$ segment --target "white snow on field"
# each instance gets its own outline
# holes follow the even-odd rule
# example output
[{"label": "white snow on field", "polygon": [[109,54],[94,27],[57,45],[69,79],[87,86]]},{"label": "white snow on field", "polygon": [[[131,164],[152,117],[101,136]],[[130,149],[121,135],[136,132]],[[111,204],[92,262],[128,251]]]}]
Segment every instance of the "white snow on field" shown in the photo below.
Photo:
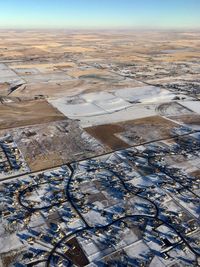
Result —
[{"label": "white snow on field", "polygon": [[180,103],[180,104],[193,111],[199,114],[200,114],[200,101],[182,101],[178,103]]},{"label": "white snow on field", "polygon": [[111,99],[104,101],[95,101],[94,103],[101,108],[108,112],[113,112],[124,109],[131,106],[131,104],[122,99],[115,97],[112,99]]},{"label": "white snow on field", "polygon": [[73,119],[77,119],[86,116],[93,116],[103,114],[105,114],[105,111],[99,107],[91,103],[72,104],[66,104],[66,98],[63,98],[51,101],[50,101],[53,105],[54,106],[65,115],[70,118]]},{"label": "white snow on field", "polygon": [[155,256],[151,262],[149,266],[150,267],[165,267],[166,265],[159,260],[161,259],[157,256]]},{"label": "white snow on field", "polygon": [[4,64],[1,63],[0,66],[0,83],[6,83],[6,82],[19,84],[20,83],[24,83],[23,79],[22,79],[13,71]]},{"label": "white snow on field", "polygon": [[119,112],[107,113],[102,115],[87,117],[80,117],[81,121],[80,123],[83,128],[86,127],[94,126],[98,125],[114,123],[143,118],[146,117],[155,116],[156,114],[154,105],[134,105],[127,109],[118,111]]},{"label": "white snow on field", "polygon": [[[174,95],[167,90],[152,86],[148,86],[142,87],[124,89],[120,89],[115,91],[103,92],[97,92],[77,95],[77,99],[81,100],[73,104],[69,102],[67,96],[59,99],[49,99],[49,102],[54,106],[66,116],[72,119],[79,119],[82,127],[86,127],[104,124],[114,123],[127,120],[132,120],[157,115],[155,110],[156,104],[159,100],[163,103],[173,99]],[[140,100],[140,104],[132,103]]]},{"label": "white snow on field", "polygon": [[158,87],[151,86],[147,86],[143,87],[139,87],[116,90],[115,95],[120,97],[128,101],[132,102],[139,101],[143,103],[154,102],[162,101],[163,102],[168,101],[173,99],[175,95],[168,91],[169,90],[162,89]]},{"label": "white snow on field", "polygon": [[101,101],[106,100],[113,99],[115,97],[114,94],[107,92],[96,92],[92,93],[82,94],[80,97],[86,101],[89,102],[93,102],[99,100],[103,100]]},{"label": "white snow on field", "polygon": [[1,71],[7,69],[9,68],[5,65],[6,64],[0,63],[0,64],[0,69]]},{"label": "white snow on field", "polygon": [[15,235],[17,234],[13,234],[7,235],[5,234],[1,236],[0,241],[0,249],[1,253],[6,253],[13,250],[18,249],[22,246],[22,244],[19,240],[19,238]]},{"label": "white snow on field", "polygon": [[117,122],[142,118],[156,115],[155,109],[156,105],[152,104],[148,105],[138,104],[132,104],[123,99],[112,94],[103,92],[104,93],[95,93],[83,95],[79,96],[81,100],[86,102],[75,104],[67,103],[68,98],[53,99],[49,99],[49,102],[66,116],[72,119],[79,119],[82,127],[86,127]]},{"label": "white snow on field", "polygon": [[87,127],[99,125],[104,124],[116,123],[117,122],[137,119],[153,116],[156,116],[155,105],[144,105],[140,104],[134,105],[118,111],[114,111],[111,113],[104,110],[97,106],[90,103],[77,104],[73,105],[66,105],[59,100],[55,100],[52,104],[65,115],[71,119],[79,119],[82,127]]},{"label": "white snow on field", "polygon": [[141,259],[145,257],[144,256],[150,252],[149,247],[141,240],[138,241],[129,246],[124,249],[126,253],[129,257],[135,259],[133,258],[137,258]]},{"label": "white snow on field", "polygon": [[114,94],[107,92],[97,92],[93,93],[85,94],[81,95],[81,98],[90,103],[92,103],[103,109],[104,111],[108,112],[112,112],[120,110],[125,108],[131,106],[131,104],[123,99],[114,95]]}]

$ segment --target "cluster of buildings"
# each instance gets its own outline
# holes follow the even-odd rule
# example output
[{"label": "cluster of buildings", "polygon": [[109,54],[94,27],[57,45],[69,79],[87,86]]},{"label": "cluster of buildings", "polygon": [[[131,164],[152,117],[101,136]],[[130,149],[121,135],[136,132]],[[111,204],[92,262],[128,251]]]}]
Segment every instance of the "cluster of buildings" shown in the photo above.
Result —
[{"label": "cluster of buildings", "polygon": [[28,171],[28,168],[26,163],[17,145],[10,135],[3,136],[5,137],[0,138],[0,179],[9,176],[20,174]]},{"label": "cluster of buildings", "polygon": [[1,226],[4,231],[4,243],[13,238],[13,249],[17,247],[23,247],[23,252],[18,256],[14,266],[25,266],[38,263],[45,264],[49,266],[68,266],[70,262],[78,266],[100,266],[104,264],[111,266],[173,266],[173,264],[196,266],[200,254],[199,245],[199,188],[197,184],[197,179],[189,173],[198,168],[198,160],[200,147],[199,134],[190,134],[186,139],[180,138],[170,143],[164,142],[157,142],[120,151],[55,169],[29,175],[25,175],[0,184],[1,214]]}]

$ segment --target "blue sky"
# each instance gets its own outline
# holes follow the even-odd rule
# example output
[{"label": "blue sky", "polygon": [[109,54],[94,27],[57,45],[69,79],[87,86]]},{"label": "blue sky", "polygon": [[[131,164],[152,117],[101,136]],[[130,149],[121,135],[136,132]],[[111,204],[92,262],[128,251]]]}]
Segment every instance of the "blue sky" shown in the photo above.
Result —
[{"label": "blue sky", "polygon": [[0,0],[0,28],[77,28],[86,29],[90,28],[109,29],[115,28],[119,29],[134,28],[148,28],[155,29],[159,28],[163,29],[184,28],[200,28],[200,0]]}]

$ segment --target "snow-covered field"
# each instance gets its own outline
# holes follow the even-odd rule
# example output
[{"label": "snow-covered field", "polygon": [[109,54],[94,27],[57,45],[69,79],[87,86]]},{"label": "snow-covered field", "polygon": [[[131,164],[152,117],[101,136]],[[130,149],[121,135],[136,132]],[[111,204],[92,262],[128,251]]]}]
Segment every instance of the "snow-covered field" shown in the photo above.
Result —
[{"label": "snow-covered field", "polygon": [[[149,86],[144,87],[136,88],[121,89],[115,91],[103,92],[96,92],[92,93],[82,94],[76,97],[76,101],[73,103],[71,103],[69,98],[66,97],[57,99],[49,99],[49,102],[66,116],[72,119],[79,119],[82,127],[87,127],[96,125],[113,123],[122,121],[127,120],[131,120],[156,115],[155,108],[159,101],[166,102],[173,99],[174,95],[168,91],[157,87]],[[133,102],[141,102],[138,104]]]},{"label": "snow-covered field", "polygon": [[115,94],[120,97],[126,100],[127,101],[132,102],[139,101],[143,103],[147,103],[158,102],[160,101],[165,102],[171,100],[176,96],[167,90],[159,88],[159,87],[150,86],[146,86],[144,87],[139,87],[123,89],[117,90]]},{"label": "snow-covered field", "polygon": [[81,125],[85,126],[89,126],[96,125],[106,124],[129,120],[137,119],[156,115],[154,105],[148,106],[150,105],[134,105],[129,108],[116,112],[115,112],[108,114],[109,113],[102,115],[98,116],[94,116],[89,118],[86,117],[81,119]]},{"label": "snow-covered field", "polygon": [[179,103],[181,103],[181,104],[192,111],[196,112],[196,113],[200,114],[200,102],[198,101],[183,101]]},{"label": "snow-covered field", "polygon": [[66,104],[66,99],[64,98],[60,98],[62,99],[54,100],[52,103],[55,107],[65,115],[70,118],[73,119],[78,119],[82,117],[93,116],[104,114],[105,114],[105,111],[92,103],[71,104]]},{"label": "snow-covered field", "polygon": [[20,84],[20,83],[24,83],[24,80],[22,79],[13,71],[4,64],[2,63],[0,63],[0,83],[7,83],[5,82]]}]

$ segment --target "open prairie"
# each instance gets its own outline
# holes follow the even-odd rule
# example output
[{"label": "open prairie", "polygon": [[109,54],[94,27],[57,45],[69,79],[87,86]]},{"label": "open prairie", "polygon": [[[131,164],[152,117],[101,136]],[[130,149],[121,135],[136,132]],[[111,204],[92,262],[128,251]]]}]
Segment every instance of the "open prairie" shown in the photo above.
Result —
[{"label": "open prairie", "polygon": [[[172,86],[171,82],[179,82],[186,83],[186,79],[189,79],[188,83],[199,83],[199,69],[198,64],[200,56],[200,32],[160,32],[128,31],[124,32],[116,31],[99,32],[45,31],[35,31],[0,31],[0,89],[3,95],[10,93],[10,89],[13,85],[20,84],[24,84],[11,92],[11,96],[23,98],[33,98],[39,95],[47,97],[52,97],[62,95],[70,95],[73,93],[88,91],[87,92],[119,88],[137,87],[141,85],[145,82],[152,85],[159,85]],[[169,76],[174,79],[169,81]],[[184,89],[182,85],[180,89]]]}]

